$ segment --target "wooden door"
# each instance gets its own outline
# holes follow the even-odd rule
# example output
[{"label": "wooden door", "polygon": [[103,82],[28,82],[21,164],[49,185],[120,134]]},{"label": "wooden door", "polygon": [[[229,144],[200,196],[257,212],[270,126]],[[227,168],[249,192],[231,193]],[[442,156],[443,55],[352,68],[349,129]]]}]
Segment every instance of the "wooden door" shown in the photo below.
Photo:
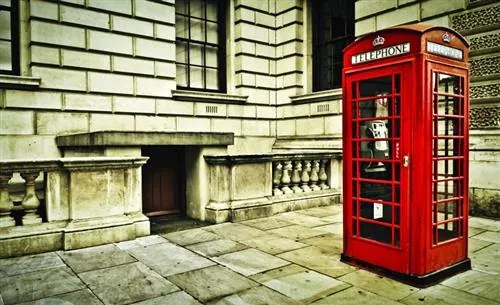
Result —
[{"label": "wooden door", "polygon": [[150,158],[146,164],[142,167],[142,189],[143,213],[148,216],[157,216],[177,214],[185,214],[185,182],[184,151],[181,147],[165,146],[158,146],[156,147],[147,147],[142,149],[142,155]]}]

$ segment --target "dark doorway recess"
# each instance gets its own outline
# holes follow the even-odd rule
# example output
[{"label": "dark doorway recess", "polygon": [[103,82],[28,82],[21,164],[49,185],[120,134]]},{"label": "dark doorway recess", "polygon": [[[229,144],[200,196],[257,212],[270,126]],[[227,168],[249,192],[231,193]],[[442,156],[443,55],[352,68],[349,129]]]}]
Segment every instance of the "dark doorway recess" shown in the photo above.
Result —
[{"label": "dark doorway recess", "polygon": [[185,214],[185,173],[184,148],[173,146],[150,146],[142,149],[142,155],[150,158],[146,164],[142,167],[142,195],[143,213],[149,217],[156,217],[177,216]]}]

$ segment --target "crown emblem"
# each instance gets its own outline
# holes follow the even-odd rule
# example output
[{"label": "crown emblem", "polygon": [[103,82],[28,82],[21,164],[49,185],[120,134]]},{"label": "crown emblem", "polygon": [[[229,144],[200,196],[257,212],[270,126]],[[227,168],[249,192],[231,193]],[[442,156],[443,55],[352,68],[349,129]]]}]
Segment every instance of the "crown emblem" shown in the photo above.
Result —
[{"label": "crown emblem", "polygon": [[382,37],[378,35],[373,41],[372,44],[375,48],[375,46],[383,45],[385,42],[385,38]]},{"label": "crown emblem", "polygon": [[449,43],[451,39],[451,37],[449,33],[445,32],[442,37],[443,42],[445,42]]}]

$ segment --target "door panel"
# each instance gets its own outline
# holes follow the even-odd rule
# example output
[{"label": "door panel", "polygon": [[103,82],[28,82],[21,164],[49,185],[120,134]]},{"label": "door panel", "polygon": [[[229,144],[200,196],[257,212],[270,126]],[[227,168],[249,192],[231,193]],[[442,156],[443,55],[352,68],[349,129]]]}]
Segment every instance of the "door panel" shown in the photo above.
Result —
[{"label": "door panel", "polygon": [[171,214],[184,214],[184,197],[185,187],[183,150],[176,147],[149,147],[142,150],[142,155],[150,158],[146,164],[142,169],[142,185],[143,211],[146,216],[157,216]]},{"label": "door panel", "polygon": [[350,148],[344,151],[350,158],[345,158],[350,177],[349,181],[351,192],[348,214],[351,218],[348,224],[348,243],[347,255],[374,264],[399,272],[406,272],[409,267],[408,230],[409,224],[406,215],[408,208],[408,168],[405,160],[409,146],[400,135],[408,134],[409,122],[407,111],[409,107],[409,88],[401,88],[408,66],[403,65],[349,75],[345,79],[348,93],[345,117],[350,119],[351,134],[346,142]]}]

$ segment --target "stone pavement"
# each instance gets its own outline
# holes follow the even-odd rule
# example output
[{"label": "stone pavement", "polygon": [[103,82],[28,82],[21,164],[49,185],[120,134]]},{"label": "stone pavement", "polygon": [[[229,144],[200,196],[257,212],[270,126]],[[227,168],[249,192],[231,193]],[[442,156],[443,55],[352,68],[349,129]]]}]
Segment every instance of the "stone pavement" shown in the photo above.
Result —
[{"label": "stone pavement", "polygon": [[236,223],[226,223],[160,235],[154,235],[125,242],[71,251],[61,251],[0,260],[0,304],[53,304],[57,305],[131,304],[151,305],[156,304],[188,305],[203,304],[263,305],[326,304],[486,304],[500,304],[500,222],[476,217],[470,219],[470,256],[474,269],[458,275],[430,288],[418,289],[339,262],[342,243],[341,207],[336,205],[286,213],[270,217]]}]

